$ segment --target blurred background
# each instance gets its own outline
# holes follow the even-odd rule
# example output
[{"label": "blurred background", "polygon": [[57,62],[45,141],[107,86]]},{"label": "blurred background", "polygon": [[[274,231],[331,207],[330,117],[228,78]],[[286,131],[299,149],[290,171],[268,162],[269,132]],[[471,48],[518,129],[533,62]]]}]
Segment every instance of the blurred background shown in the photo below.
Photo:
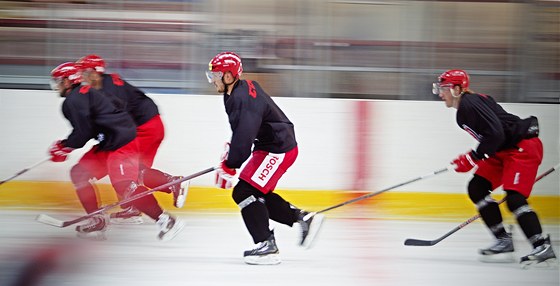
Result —
[{"label": "blurred background", "polygon": [[245,76],[261,82],[271,96],[376,99],[437,100],[431,93],[431,84],[442,71],[453,68],[465,69],[470,73],[473,90],[491,95],[502,102],[560,103],[560,1],[453,1],[275,0],[166,0],[120,0],[36,1],[0,1],[0,88],[48,89],[49,71],[63,61],[74,61],[87,53],[96,53],[107,60],[109,71],[119,73],[126,79],[148,92],[197,94],[215,92],[207,83],[204,74],[209,61],[218,51],[231,50],[240,54],[244,61]]}]

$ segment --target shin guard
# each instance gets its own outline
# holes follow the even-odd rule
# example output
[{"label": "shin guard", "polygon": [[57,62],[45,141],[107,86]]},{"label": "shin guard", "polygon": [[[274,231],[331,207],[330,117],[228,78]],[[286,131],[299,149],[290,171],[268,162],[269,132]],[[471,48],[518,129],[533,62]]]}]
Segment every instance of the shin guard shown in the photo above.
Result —
[{"label": "shin guard", "polygon": [[520,227],[531,244],[535,247],[542,245],[544,242],[544,238],[542,235],[542,228],[538,217],[534,210],[529,206],[527,201],[525,197],[516,191],[506,190],[507,195],[506,200],[507,205],[509,210],[514,214],[517,220]]},{"label": "shin guard", "polygon": [[503,219],[498,204],[490,195],[491,187],[491,183],[487,180],[480,176],[475,175],[468,185],[468,193],[471,200],[476,206],[480,214],[482,219],[495,237],[498,238],[502,237],[506,235],[506,231],[503,225]]},{"label": "shin guard", "polygon": [[233,200],[237,203],[240,208],[243,219],[246,226],[255,243],[265,241],[272,233],[269,228],[269,214],[265,203],[264,194],[251,186],[251,185],[241,180],[233,189],[232,196]]},{"label": "shin guard", "polygon": [[97,210],[99,206],[98,205],[97,195],[96,191],[90,181],[93,178],[87,170],[81,165],[77,164],[72,167],[70,174],[71,180],[75,188],[78,197],[82,205],[87,213],[91,213]]}]

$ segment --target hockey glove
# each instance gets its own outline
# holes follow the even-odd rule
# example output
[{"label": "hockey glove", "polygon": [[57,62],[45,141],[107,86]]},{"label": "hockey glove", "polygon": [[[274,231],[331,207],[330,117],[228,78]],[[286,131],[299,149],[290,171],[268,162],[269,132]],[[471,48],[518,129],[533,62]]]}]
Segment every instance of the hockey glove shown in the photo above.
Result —
[{"label": "hockey glove", "polygon": [[228,167],[225,164],[225,160],[220,163],[219,167],[216,168],[216,172],[215,185],[220,188],[224,189],[228,189],[232,187],[232,183],[233,179],[236,174],[236,170]]},{"label": "hockey glove", "polygon": [[222,162],[228,159],[228,157],[230,149],[230,142],[225,142],[224,145],[224,150],[222,154],[221,153],[220,161]]},{"label": "hockey glove", "polygon": [[473,169],[477,165],[476,161],[477,161],[471,154],[471,152],[469,152],[465,154],[462,154],[452,161],[453,162],[451,163],[456,165],[455,170],[456,172],[463,173],[468,172]]},{"label": "hockey glove", "polygon": [[59,141],[56,141],[50,146],[48,151],[51,156],[51,161],[54,162],[62,162],[66,160],[69,153],[73,151],[74,149],[69,147],[65,147],[62,142],[62,140],[57,140]]}]

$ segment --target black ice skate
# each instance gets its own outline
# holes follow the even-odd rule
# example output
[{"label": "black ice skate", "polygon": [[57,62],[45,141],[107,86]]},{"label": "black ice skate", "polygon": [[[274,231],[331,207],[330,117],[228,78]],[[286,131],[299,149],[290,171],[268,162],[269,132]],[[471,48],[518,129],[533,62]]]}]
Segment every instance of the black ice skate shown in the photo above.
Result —
[{"label": "black ice skate", "polygon": [[185,224],[183,221],[170,215],[166,213],[162,213],[159,217],[156,223],[160,231],[158,235],[158,238],[163,241],[168,241],[172,239],[184,228]]},{"label": "black ice skate", "polygon": [[79,225],[76,227],[77,235],[78,237],[87,239],[96,240],[106,240],[105,233],[107,227],[107,223],[106,218],[102,215],[96,215],[87,220],[84,225]]},{"label": "black ice skate", "polygon": [[[172,191],[174,199],[174,206],[177,208],[182,208],[184,205],[186,198],[190,182],[191,181],[184,181],[180,183],[173,185],[168,188]],[[169,178],[168,182],[174,181],[183,178],[182,176],[173,176]]]},{"label": "black ice skate", "polygon": [[511,233],[506,233],[505,235],[497,239],[497,241],[491,246],[485,249],[480,249],[479,252],[481,255],[480,259],[482,262],[505,263],[514,262],[515,260],[513,256],[514,248],[513,242],[512,238]]},{"label": "black ice skate", "polygon": [[143,222],[142,217],[141,219],[142,214],[139,210],[132,206],[130,206],[122,211],[110,214],[110,223],[113,224],[132,224],[134,225],[138,224],[142,224]]},{"label": "black ice skate", "polygon": [[550,236],[548,235],[543,245],[536,247],[532,252],[525,256],[521,257],[520,262],[522,268],[526,269],[534,266],[539,267],[549,267],[557,265],[557,259],[552,247],[550,240]]},{"label": "black ice skate", "polygon": [[272,233],[267,240],[258,243],[255,249],[246,251],[244,253],[244,259],[245,263],[253,265],[273,265],[281,263],[281,259],[279,255],[279,251],[276,245],[275,240],[274,233]]},{"label": "black ice skate", "polygon": [[301,210],[298,216],[298,223],[300,224],[302,233],[300,242],[300,246],[307,248],[311,247],[321,227],[322,223],[324,219],[324,215],[320,214],[311,213]]}]

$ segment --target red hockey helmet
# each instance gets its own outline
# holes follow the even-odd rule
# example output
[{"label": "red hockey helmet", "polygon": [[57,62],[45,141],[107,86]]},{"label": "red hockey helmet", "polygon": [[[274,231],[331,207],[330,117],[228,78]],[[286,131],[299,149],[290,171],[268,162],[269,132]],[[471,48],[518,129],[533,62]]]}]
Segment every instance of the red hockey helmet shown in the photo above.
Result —
[{"label": "red hockey helmet", "polygon": [[66,62],[61,64],[55,68],[51,71],[51,76],[53,80],[60,82],[62,79],[67,78],[74,84],[82,83],[81,82],[82,79],[80,70],[76,64],[77,63],[70,62]]},{"label": "red hockey helmet", "polygon": [[433,84],[433,94],[439,94],[442,87],[449,87],[451,88],[458,85],[463,89],[469,88],[469,75],[463,70],[453,69],[445,72],[441,74],[438,78],[438,82]]},{"label": "red hockey helmet", "polygon": [[104,59],[95,54],[91,54],[85,56],[81,58],[76,62],[80,67],[82,69],[92,69],[99,73],[104,73],[105,71],[105,63]]},{"label": "red hockey helmet", "polygon": [[232,52],[223,52],[216,55],[209,63],[209,70],[206,72],[209,82],[212,82],[212,78],[217,77],[221,78],[226,72],[231,72],[234,77],[237,77],[241,75],[243,71],[241,59],[238,55]]}]

